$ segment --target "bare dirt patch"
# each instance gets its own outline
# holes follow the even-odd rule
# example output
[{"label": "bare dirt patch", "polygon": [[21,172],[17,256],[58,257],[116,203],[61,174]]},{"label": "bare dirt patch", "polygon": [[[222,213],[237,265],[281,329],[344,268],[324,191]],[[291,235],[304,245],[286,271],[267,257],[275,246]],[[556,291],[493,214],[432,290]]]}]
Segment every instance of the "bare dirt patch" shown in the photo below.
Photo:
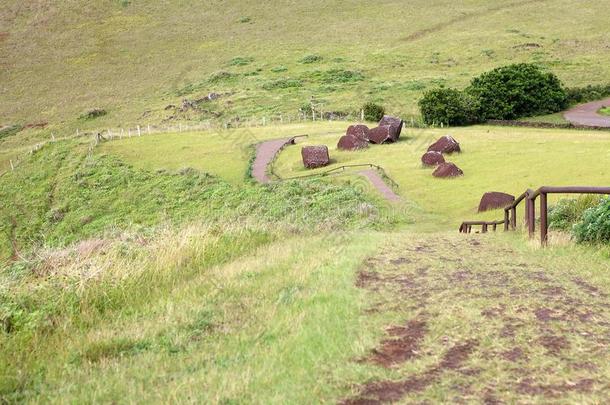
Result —
[{"label": "bare dirt patch", "polygon": [[388,333],[393,338],[383,340],[379,348],[374,349],[368,361],[384,367],[390,367],[404,362],[418,355],[420,344],[427,331],[425,319],[415,319],[408,322],[406,326],[402,327],[396,326],[388,329]]},{"label": "bare dirt patch", "polygon": [[[476,239],[420,236],[414,240],[394,242],[366,261],[355,283],[381,302],[369,316],[381,316],[388,311],[405,314],[405,325],[387,327],[387,334],[364,361],[384,369],[391,368],[391,377],[370,379],[357,385],[353,395],[342,402],[348,404],[363,404],[401,401],[432,404],[440,398],[453,403],[510,403],[549,402],[561,395],[568,402],[586,399],[595,402],[610,395],[610,386],[601,384],[598,375],[610,371],[610,357],[607,348],[610,343],[610,305],[604,288],[574,275],[574,268],[548,258],[517,251],[486,238],[473,244]],[[462,251],[470,252],[461,261],[445,260]],[[492,385],[480,377],[493,369],[494,380]]]},{"label": "bare dirt patch", "polygon": [[416,375],[401,381],[384,381],[368,383],[363,386],[360,392],[355,398],[348,399],[340,403],[348,405],[393,402],[400,400],[408,393],[420,391],[424,389],[440,378],[445,371],[455,370],[461,367],[475,349],[478,343],[473,340],[453,346],[447,351],[438,365],[436,365],[420,375]]}]

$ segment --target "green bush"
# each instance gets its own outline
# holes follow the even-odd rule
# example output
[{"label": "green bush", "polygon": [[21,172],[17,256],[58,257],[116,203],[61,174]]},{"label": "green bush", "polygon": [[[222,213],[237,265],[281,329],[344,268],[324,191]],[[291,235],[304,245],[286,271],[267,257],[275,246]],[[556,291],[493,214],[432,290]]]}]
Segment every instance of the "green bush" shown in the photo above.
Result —
[{"label": "green bush", "polygon": [[554,229],[568,231],[577,223],[581,221],[586,210],[587,210],[598,205],[600,201],[599,196],[593,195],[585,195],[578,198],[564,199],[560,200],[556,205],[549,207],[548,217],[549,223],[549,228]]},{"label": "green bush", "polygon": [[548,114],[560,111],[567,107],[567,96],[559,79],[552,73],[543,71],[537,65],[521,63],[497,68],[472,80],[471,85],[466,91],[479,100],[479,118],[484,119],[513,119],[530,116]]},{"label": "green bush", "polygon": [[19,125],[11,125],[0,129],[0,140],[8,137],[14,135],[23,129],[23,126]]},{"label": "green bush", "polygon": [[367,102],[362,108],[364,115],[364,119],[367,121],[378,121],[382,119],[385,113],[385,110],[383,106],[371,102]]},{"label": "green bush", "polygon": [[584,102],[594,101],[610,96],[610,83],[605,85],[589,85],[585,87],[579,88],[570,88],[566,89],[567,97],[569,103],[571,104],[586,103]]},{"label": "green bush", "polygon": [[466,125],[475,123],[480,121],[477,114],[478,108],[478,103],[477,99],[462,91],[450,88],[440,88],[427,91],[419,102],[419,106],[424,122],[429,125],[442,123],[450,125]]},{"label": "green bush", "polygon": [[208,80],[210,83],[217,83],[219,82],[232,80],[237,78],[237,74],[225,71],[219,71],[210,75],[210,76]]},{"label": "green bush", "polygon": [[99,108],[95,108],[87,111],[80,115],[79,118],[81,120],[89,120],[97,118],[103,116],[107,114],[107,111],[103,109]]},{"label": "green bush", "polygon": [[263,84],[263,89],[267,90],[282,89],[291,88],[302,87],[302,82],[299,80],[286,78],[288,79],[280,79]]},{"label": "green bush", "polygon": [[303,57],[300,61],[300,63],[307,64],[315,63],[320,61],[323,59],[322,56],[314,54],[313,54]]},{"label": "green bush", "polygon": [[241,57],[239,56],[234,58],[229,62],[229,66],[244,66],[249,64],[253,62],[255,58],[249,57]]},{"label": "green bush", "polygon": [[327,71],[321,72],[317,75],[321,80],[324,83],[330,84],[335,83],[345,83],[364,80],[364,76],[361,72],[341,69],[332,69]]},{"label": "green bush", "polygon": [[610,243],[610,198],[606,198],[598,205],[585,211],[582,221],[575,225],[573,229],[573,234],[578,242],[587,242]]}]

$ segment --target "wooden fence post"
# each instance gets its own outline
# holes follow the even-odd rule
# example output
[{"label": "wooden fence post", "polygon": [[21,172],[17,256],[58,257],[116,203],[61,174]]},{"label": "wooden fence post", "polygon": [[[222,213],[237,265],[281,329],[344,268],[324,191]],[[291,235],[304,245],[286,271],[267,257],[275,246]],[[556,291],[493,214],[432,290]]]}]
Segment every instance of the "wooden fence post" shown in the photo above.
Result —
[{"label": "wooden fence post", "polygon": [[533,199],[528,196],[527,198],[528,204],[528,227],[530,239],[534,236],[535,230],[535,203],[534,199]]},{"label": "wooden fence post", "polygon": [[547,194],[542,192],[540,195],[540,217],[541,239],[542,246],[547,245],[548,241],[548,224],[547,217],[548,213]]},{"label": "wooden fence post", "polygon": [[10,160],[9,160],[11,168],[11,171],[14,171],[14,167],[12,159]]}]

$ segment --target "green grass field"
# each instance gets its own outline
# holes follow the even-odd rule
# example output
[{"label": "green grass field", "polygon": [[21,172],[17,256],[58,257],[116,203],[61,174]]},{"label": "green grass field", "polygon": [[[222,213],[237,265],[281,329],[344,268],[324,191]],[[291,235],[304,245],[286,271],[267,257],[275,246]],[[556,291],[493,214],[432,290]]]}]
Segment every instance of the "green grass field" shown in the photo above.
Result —
[{"label": "green grass field", "polygon": [[[464,219],[502,219],[502,210],[476,214],[479,198],[487,190],[518,194],[541,185],[610,185],[610,132],[485,126],[405,129],[399,142],[355,152],[338,151],[335,144],[366,101],[376,102],[410,122],[423,91],[439,86],[464,87],[476,74],[513,62],[534,62],[556,73],[567,87],[606,83],[610,67],[607,4],[532,0],[506,2],[458,1],[274,1],[142,2],[122,0],[23,3],[7,0],[0,9],[0,246],[0,403],[215,403],[219,404],[384,403],[606,403],[609,396],[610,250],[607,244],[577,244],[566,230],[553,230],[547,249],[525,235],[520,207],[517,232],[462,235],[456,231]],[[257,142],[306,134],[277,157],[272,170],[287,181],[261,186],[248,176]],[[447,133],[458,139],[464,152],[446,157],[464,170],[464,177],[438,180],[419,161],[429,144]],[[298,179],[341,166],[364,163],[378,164],[398,185],[399,202],[389,203],[354,168],[332,177]],[[333,163],[324,169],[304,170],[299,152],[304,145],[328,145]],[[150,126],[171,130],[93,143],[95,132]],[[314,103],[318,121],[295,122],[301,106]],[[526,121],[566,123],[560,112]],[[347,120],[319,121],[320,112],[351,116]],[[107,114],[87,120],[82,114],[95,107]],[[219,129],[191,130],[201,123]],[[220,97],[203,101],[212,92]]]},{"label": "green grass field", "polygon": [[599,112],[604,115],[610,115],[610,107],[606,107],[602,108]]}]

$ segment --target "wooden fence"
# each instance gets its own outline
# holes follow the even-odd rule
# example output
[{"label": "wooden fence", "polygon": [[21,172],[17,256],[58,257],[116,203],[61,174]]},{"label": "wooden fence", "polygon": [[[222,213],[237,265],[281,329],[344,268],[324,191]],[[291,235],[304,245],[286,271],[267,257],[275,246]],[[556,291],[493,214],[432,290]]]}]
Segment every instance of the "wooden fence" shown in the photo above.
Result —
[{"label": "wooden fence", "polygon": [[574,186],[553,187],[549,186],[543,186],[535,190],[528,189],[515,200],[512,204],[504,209],[504,219],[496,221],[466,221],[461,224],[459,230],[462,233],[471,233],[473,226],[481,226],[481,232],[486,233],[491,225],[495,232],[497,225],[504,225],[504,231],[515,230],[517,225],[517,218],[516,211],[521,202],[525,201],[525,222],[528,227],[528,233],[530,238],[535,237],[536,223],[536,201],[540,196],[540,239],[542,246],[548,245],[548,194],[593,194],[610,195],[610,187]]}]

